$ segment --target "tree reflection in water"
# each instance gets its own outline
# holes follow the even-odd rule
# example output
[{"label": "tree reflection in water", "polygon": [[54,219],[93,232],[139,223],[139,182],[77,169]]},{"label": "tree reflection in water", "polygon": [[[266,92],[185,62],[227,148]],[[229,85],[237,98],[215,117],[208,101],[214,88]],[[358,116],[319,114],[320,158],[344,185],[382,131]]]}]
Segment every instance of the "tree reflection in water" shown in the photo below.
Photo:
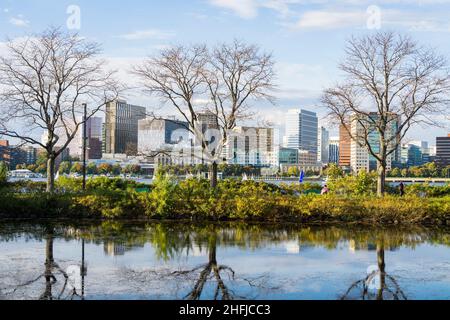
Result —
[{"label": "tree reflection in water", "polygon": [[406,296],[400,287],[396,279],[391,275],[386,272],[385,253],[385,244],[383,239],[379,239],[376,244],[377,258],[377,269],[372,271],[364,278],[353,283],[347,291],[341,298],[342,300],[351,299],[374,300],[407,300]]},{"label": "tree reflection in water", "polygon": [[209,281],[214,282],[214,291],[213,300],[219,300],[246,299],[250,297],[240,296],[226,284],[226,280],[233,281],[231,282],[243,281],[253,288],[263,290],[276,290],[276,287],[269,287],[266,282],[267,278],[263,275],[255,279],[242,278],[238,279],[234,270],[228,266],[219,264],[217,261],[217,232],[211,232],[208,241],[208,262],[195,268],[190,270],[179,271],[171,272],[174,277],[184,281],[194,280],[193,289],[183,298],[189,300],[198,300],[201,298],[205,285]]},{"label": "tree reflection in water", "polygon": [[[268,284],[269,277],[265,274],[256,277],[246,278],[239,276],[232,267],[218,263],[217,249],[219,244],[229,245],[238,239],[239,244],[247,243],[248,239],[239,239],[239,233],[232,229],[222,229],[215,226],[210,226],[188,230],[175,230],[166,225],[159,225],[152,230],[152,242],[158,258],[164,260],[174,260],[185,254],[189,254],[195,246],[205,246],[208,262],[186,270],[146,270],[140,271],[128,269],[122,274],[129,282],[138,281],[141,285],[136,286],[143,290],[153,285],[157,281],[167,282],[172,281],[177,287],[176,292],[185,291],[178,286],[187,287],[188,292],[181,297],[187,300],[199,300],[207,294],[207,299],[221,300],[248,299],[255,298],[237,292],[236,288],[246,286],[252,290],[251,294],[257,294],[256,291],[272,291],[280,288]],[[209,289],[209,285],[213,286],[212,293]]]},{"label": "tree reflection in water", "polygon": [[[45,256],[44,271],[36,277],[32,279],[8,288],[1,289],[5,297],[13,295],[20,290],[23,290],[32,285],[38,284],[41,279],[44,279],[45,283],[44,291],[39,296],[38,300],[51,300],[72,299],[75,297],[81,297],[77,292],[75,288],[71,290],[68,289],[68,283],[69,277],[67,273],[55,262],[53,246],[54,240],[54,227],[51,225],[44,225],[45,251]],[[54,290],[60,283],[61,285],[55,293]]]},{"label": "tree reflection in water", "polygon": [[[295,254],[304,255],[302,251],[320,247],[333,252],[349,245],[352,252],[358,250],[365,251],[377,248],[377,266],[375,271],[351,284],[336,278],[338,297],[344,299],[406,299],[406,295],[393,275],[386,272],[385,250],[403,247],[413,249],[423,243],[450,245],[450,238],[445,230],[414,227],[385,229],[354,227],[322,227],[290,225],[266,225],[235,223],[214,224],[188,223],[137,223],[106,222],[90,224],[71,223],[44,226],[37,224],[0,224],[0,241],[15,241],[22,237],[45,242],[45,268],[36,272],[28,270],[18,270],[14,264],[0,272],[0,297],[7,299],[28,296],[44,299],[65,299],[84,298],[83,291],[79,292],[73,289],[66,273],[59,265],[53,255],[53,238],[86,243],[100,247],[112,243],[111,253],[123,255],[130,251],[150,245],[155,256],[150,258],[157,266],[135,270],[137,264],[130,260],[120,268],[112,267],[112,282],[104,283],[104,279],[98,276],[92,280],[99,288],[99,294],[109,295],[114,290],[126,297],[152,297],[197,299],[251,299],[282,296],[288,291],[291,298],[309,298],[310,293],[301,284],[301,277],[308,276],[308,268],[303,269],[301,265],[289,267],[299,271],[282,275],[269,267],[259,273],[253,269],[236,270],[238,264],[231,262],[223,263],[221,253],[223,248],[234,248],[238,250],[230,255],[244,256],[253,251],[260,251],[264,254],[266,248],[281,247],[293,242],[303,249]],[[204,260],[197,265],[193,265],[205,252]],[[176,266],[178,261],[186,261],[188,266]],[[328,260],[317,261],[327,268]],[[294,258],[289,261],[300,261]]]}]

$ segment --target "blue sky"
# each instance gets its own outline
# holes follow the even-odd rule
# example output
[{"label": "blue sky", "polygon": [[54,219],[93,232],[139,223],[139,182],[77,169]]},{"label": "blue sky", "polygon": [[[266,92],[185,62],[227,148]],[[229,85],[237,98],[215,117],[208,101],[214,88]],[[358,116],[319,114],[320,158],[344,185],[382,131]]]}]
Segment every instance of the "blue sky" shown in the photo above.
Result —
[{"label": "blue sky", "polygon": [[[372,23],[380,12],[380,30],[395,30],[407,33],[422,44],[432,46],[450,59],[450,0],[382,0],[378,1],[354,0],[333,1],[321,0],[176,0],[169,1],[145,0],[111,1],[101,0],[92,1],[81,0],[0,0],[0,41],[42,31],[50,25],[67,27],[67,21],[71,16],[68,10],[72,4],[80,8],[80,35],[102,43],[105,57],[110,59],[112,66],[120,70],[120,74],[126,82],[134,82],[127,71],[132,64],[170,44],[207,42],[213,44],[238,38],[261,46],[265,51],[272,52],[277,63],[279,92],[276,106],[261,104],[254,107],[259,110],[260,116],[282,126],[283,113],[291,107],[301,107],[317,111],[322,116],[325,112],[315,106],[322,90],[339,80],[337,65],[342,56],[345,42],[350,36],[377,31],[367,27],[379,25]],[[420,138],[433,142],[435,135],[446,135],[450,125],[447,120],[446,128],[426,129],[418,127],[413,129],[410,135],[412,139]],[[152,108],[157,107],[158,102],[135,92],[128,99],[131,103],[144,104]]]}]

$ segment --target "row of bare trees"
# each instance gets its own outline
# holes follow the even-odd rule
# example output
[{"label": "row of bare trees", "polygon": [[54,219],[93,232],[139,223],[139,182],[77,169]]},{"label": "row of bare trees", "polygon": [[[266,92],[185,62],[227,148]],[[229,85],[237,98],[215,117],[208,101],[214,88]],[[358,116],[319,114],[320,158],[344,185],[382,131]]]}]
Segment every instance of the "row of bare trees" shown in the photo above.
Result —
[{"label": "row of bare trees", "polygon": [[[99,59],[100,46],[73,34],[67,34],[54,27],[39,35],[7,42],[7,55],[0,57],[0,135],[17,139],[24,143],[40,146],[46,150],[48,165],[48,192],[54,191],[55,160],[68,146],[84,122],[101,110],[107,102],[117,99],[126,89],[115,79],[115,71],[108,70],[104,60]],[[446,60],[431,50],[424,49],[410,38],[389,32],[381,32],[348,40],[345,58],[339,67],[346,76],[343,82],[324,91],[321,101],[332,119],[341,125],[358,145],[367,149],[378,165],[378,193],[383,196],[388,159],[397,151],[402,139],[414,125],[422,123],[435,125],[434,115],[448,112],[448,96],[450,81]],[[205,45],[175,46],[163,50],[133,68],[132,73],[140,79],[147,93],[159,97],[165,106],[174,108],[182,119],[188,123],[188,129],[194,137],[211,169],[211,187],[217,185],[217,168],[222,159],[222,151],[228,139],[229,131],[236,127],[237,122],[252,115],[251,104],[263,100],[274,102],[275,77],[273,56],[263,52],[256,46],[238,41],[210,48]],[[213,115],[218,122],[206,133],[200,116],[206,111]],[[86,118],[82,117],[82,104],[88,104],[89,110]],[[41,140],[35,136],[38,131],[45,131],[45,139]],[[377,137],[375,145],[371,139],[375,132]]]},{"label": "row of bare trees", "polygon": [[[115,79],[115,71],[109,71],[104,60],[99,59],[100,47],[97,43],[91,43],[75,34],[68,34],[54,28],[36,36],[31,36],[21,40],[12,40],[7,43],[8,53],[0,58],[0,101],[2,110],[0,118],[0,135],[17,139],[24,143],[40,146],[45,149],[48,161],[47,172],[47,192],[54,192],[55,160],[68,146],[84,123],[109,102],[118,98],[125,88]],[[194,135],[214,173],[211,180],[214,187],[217,181],[217,167],[223,147],[227,140],[227,132],[235,127],[238,119],[248,116],[249,101],[253,99],[273,99],[270,93],[273,88],[274,70],[272,56],[261,52],[258,47],[236,41],[229,45],[223,45],[210,50],[204,45],[184,47],[178,46],[160,51],[160,55],[149,59],[140,66],[135,67],[133,73],[141,79],[147,92],[157,95],[165,103],[170,104],[189,125],[188,130]],[[217,124],[206,135],[198,115],[206,110],[217,118]],[[84,118],[82,104],[87,104],[90,109]],[[45,139],[36,136],[39,131],[45,131]]]}]

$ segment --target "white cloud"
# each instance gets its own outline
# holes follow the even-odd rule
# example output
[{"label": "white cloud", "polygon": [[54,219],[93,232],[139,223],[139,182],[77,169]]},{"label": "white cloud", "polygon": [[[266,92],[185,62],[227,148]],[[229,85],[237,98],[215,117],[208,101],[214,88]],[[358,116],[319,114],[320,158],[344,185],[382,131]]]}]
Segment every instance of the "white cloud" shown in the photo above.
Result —
[{"label": "white cloud", "polygon": [[[255,18],[258,14],[259,9],[264,8],[272,10],[278,13],[283,17],[285,17],[292,13],[290,6],[293,4],[299,4],[305,2],[302,0],[209,0],[210,4],[222,8],[229,10],[233,12],[237,15],[243,18],[248,19]],[[313,3],[317,1],[321,2],[321,0],[313,0]]]},{"label": "white cloud", "polygon": [[297,28],[325,28],[325,29],[346,27],[358,25],[363,26],[366,20],[366,13],[363,11],[321,11],[311,11],[304,13],[300,19],[295,26]]},{"label": "white cloud", "polygon": [[256,0],[210,0],[211,4],[223,8],[228,9],[232,11],[240,17],[248,19],[256,17],[258,12],[258,4]]},{"label": "white cloud", "polygon": [[[267,9],[276,12],[283,21],[281,25],[286,26],[291,29],[327,29],[353,27],[366,27],[369,16],[367,9],[373,4],[373,0],[341,0],[338,6],[334,1],[324,0],[208,0],[211,5],[228,10],[245,19],[257,18],[260,9]],[[450,22],[445,15],[445,10],[441,5],[450,4],[450,0],[379,0],[378,5],[381,11],[382,19],[382,26],[399,26],[411,31],[450,32]],[[393,4],[403,5],[408,4],[408,9],[396,10],[392,9]],[[430,9],[432,5],[436,6],[429,12],[425,14],[421,8],[426,7]],[[307,5],[314,5],[315,9],[311,10]]]},{"label": "white cloud", "polygon": [[10,23],[15,26],[20,27],[25,27],[29,25],[29,21],[25,19],[22,15],[18,15],[17,17],[11,17],[9,20]]},{"label": "white cloud", "polygon": [[175,33],[167,31],[165,31],[157,29],[148,29],[146,30],[140,30],[136,31],[126,34],[120,35],[119,37],[126,40],[137,40],[156,39],[167,39],[175,36]]}]

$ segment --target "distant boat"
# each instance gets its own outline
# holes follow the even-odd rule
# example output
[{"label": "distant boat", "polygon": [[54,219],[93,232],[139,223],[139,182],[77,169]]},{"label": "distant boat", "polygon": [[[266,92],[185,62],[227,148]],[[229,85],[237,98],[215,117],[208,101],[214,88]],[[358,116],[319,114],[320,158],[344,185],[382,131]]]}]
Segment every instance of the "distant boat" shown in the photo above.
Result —
[{"label": "distant boat", "polygon": [[25,169],[21,169],[19,170],[14,170],[9,172],[8,175],[10,178],[19,179],[30,179],[38,177],[38,175],[29,170]]}]

